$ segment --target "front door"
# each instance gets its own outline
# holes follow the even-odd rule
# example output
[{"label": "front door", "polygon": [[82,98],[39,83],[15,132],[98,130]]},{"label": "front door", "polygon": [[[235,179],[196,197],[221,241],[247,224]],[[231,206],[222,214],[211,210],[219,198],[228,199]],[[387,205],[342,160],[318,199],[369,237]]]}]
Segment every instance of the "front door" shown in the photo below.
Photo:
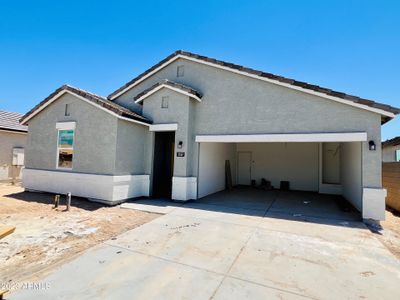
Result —
[{"label": "front door", "polygon": [[242,185],[250,185],[251,183],[251,152],[238,152],[238,167],[237,172],[238,176],[238,180],[237,184]]},{"label": "front door", "polygon": [[153,184],[152,193],[153,197],[160,197],[171,198],[172,186],[172,181],[174,165],[174,148],[175,132],[155,132],[154,156],[153,177]]}]

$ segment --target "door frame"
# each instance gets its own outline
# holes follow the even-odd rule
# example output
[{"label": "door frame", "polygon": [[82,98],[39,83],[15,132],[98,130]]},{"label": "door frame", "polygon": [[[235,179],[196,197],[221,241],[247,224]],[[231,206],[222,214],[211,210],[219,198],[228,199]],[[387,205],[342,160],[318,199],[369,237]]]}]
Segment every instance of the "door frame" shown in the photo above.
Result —
[{"label": "door frame", "polygon": [[[176,131],[154,131],[153,145],[152,154],[151,177],[151,190],[150,194],[153,198],[155,195],[154,191],[156,178],[155,180],[156,175],[155,166],[156,168],[155,162],[156,164],[156,146],[157,134],[169,134],[173,137],[170,142],[171,142],[171,150],[170,148],[171,154],[170,160],[171,170],[171,181],[170,185],[171,193],[170,198],[172,196],[173,180],[174,173],[175,159],[175,147]],[[169,158],[165,157],[163,158],[167,159]]]},{"label": "door frame", "polygon": [[239,185],[239,154],[242,153],[249,153],[250,155],[250,170],[249,174],[250,178],[250,184],[248,185],[251,185],[252,175],[252,151],[237,151],[236,154],[236,184]]}]

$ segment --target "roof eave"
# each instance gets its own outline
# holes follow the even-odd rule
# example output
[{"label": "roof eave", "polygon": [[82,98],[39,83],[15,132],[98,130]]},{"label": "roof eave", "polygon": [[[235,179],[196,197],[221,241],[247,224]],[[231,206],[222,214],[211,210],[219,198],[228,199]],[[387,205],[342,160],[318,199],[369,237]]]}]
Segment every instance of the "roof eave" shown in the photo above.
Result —
[{"label": "roof eave", "polygon": [[[275,75],[229,63],[179,50],[178,50],[136,77],[109,95],[107,99],[113,100],[165,67],[179,58],[185,59],[227,70],[236,73],[248,76],[257,79],[265,81],[310,94],[316,95],[325,98],[377,113],[390,118],[394,118],[400,111],[400,109],[365,99],[339,92],[334,91],[314,85],[309,84]],[[349,100],[349,98],[360,99],[366,103],[369,102],[374,105],[387,107],[387,109],[364,104]],[[343,94],[343,98],[337,96]],[[305,88],[305,86],[309,86],[309,88]],[[322,91],[326,91],[326,93],[320,92]]]},{"label": "roof eave", "polygon": [[[29,123],[27,122],[49,105],[66,93],[73,95],[78,98],[107,112],[121,119],[137,123],[148,126],[153,122],[144,118],[139,118],[132,115],[121,112],[117,112],[113,109],[108,109],[104,107],[94,100],[90,100],[84,97],[74,90],[79,90],[66,85],[64,85],[57,89],[27,113],[20,119],[20,124],[25,125]],[[94,99],[99,96],[93,94],[90,96]]]},{"label": "roof eave", "polygon": [[169,85],[164,83],[155,86],[146,91],[144,94],[134,99],[135,103],[139,103],[143,101],[143,100],[164,88],[169,89],[181,94],[185,95],[198,101],[199,102],[201,102],[201,96],[175,87]]}]

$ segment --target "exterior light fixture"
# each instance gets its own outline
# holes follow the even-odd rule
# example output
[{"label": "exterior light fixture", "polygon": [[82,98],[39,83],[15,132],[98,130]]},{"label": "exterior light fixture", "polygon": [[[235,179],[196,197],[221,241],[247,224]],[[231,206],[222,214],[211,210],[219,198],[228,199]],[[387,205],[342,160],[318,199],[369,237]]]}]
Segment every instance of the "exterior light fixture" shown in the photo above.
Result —
[{"label": "exterior light fixture", "polygon": [[178,144],[177,148],[178,147],[180,150],[183,146],[183,141],[179,141]]},{"label": "exterior light fixture", "polygon": [[376,145],[374,141],[372,140],[370,140],[369,143],[369,150],[371,151],[375,151],[376,149]]}]

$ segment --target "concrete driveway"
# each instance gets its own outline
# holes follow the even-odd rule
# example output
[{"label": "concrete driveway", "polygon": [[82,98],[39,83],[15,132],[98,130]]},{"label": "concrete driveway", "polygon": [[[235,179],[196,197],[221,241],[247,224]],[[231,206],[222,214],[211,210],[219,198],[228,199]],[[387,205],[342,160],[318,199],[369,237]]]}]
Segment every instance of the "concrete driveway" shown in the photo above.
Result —
[{"label": "concrete driveway", "polygon": [[107,299],[330,299],[395,299],[399,293],[400,277],[400,263],[353,214],[342,212],[331,202],[335,199],[316,196],[310,193],[256,192],[244,202],[240,190],[233,193],[220,193],[196,202],[180,205],[165,201],[147,200],[123,205],[130,208],[164,212],[163,216],[88,251],[76,259],[62,266],[42,281],[48,284],[47,289],[17,291],[10,299],[86,299],[98,298]]}]

